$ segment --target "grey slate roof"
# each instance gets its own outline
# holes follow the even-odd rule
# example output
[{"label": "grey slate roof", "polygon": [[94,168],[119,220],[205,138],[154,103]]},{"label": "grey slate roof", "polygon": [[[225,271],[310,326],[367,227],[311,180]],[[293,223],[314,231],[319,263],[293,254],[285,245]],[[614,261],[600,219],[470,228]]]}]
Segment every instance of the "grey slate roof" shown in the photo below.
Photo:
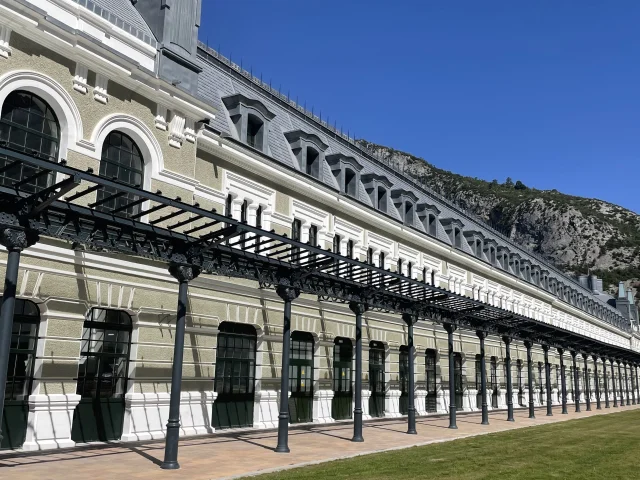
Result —
[{"label": "grey slate roof", "polygon": [[157,44],[155,37],[148,26],[145,21],[129,0],[73,0],[74,2],[100,16],[119,28],[120,28],[152,46],[156,48]]},{"label": "grey slate roof", "polygon": [[[201,42],[198,53],[199,61],[203,69],[199,79],[198,96],[216,108],[217,114],[211,125],[217,131],[236,136],[221,98],[231,94],[239,93],[262,102],[275,117],[270,124],[268,143],[268,154],[275,160],[294,168],[299,169],[283,133],[298,129],[317,135],[329,146],[324,154],[342,153],[355,158],[363,167],[361,175],[372,173],[385,176],[393,185],[390,190],[403,189],[413,192],[418,198],[417,204],[425,203],[436,206],[440,211],[439,220],[450,218],[462,221],[464,231],[472,230],[481,233],[486,239],[494,239],[498,244],[508,246],[511,252],[518,252],[522,259],[529,259],[532,265],[539,265],[541,269],[550,271],[549,279],[554,278],[565,285],[569,285],[579,293],[591,298],[596,298],[590,290],[580,285],[575,278],[566,275],[549,263],[527,251],[483,222],[476,219],[456,205],[432,191],[419,186],[413,181],[367,154],[353,143],[352,139],[338,133],[317,117],[306,111],[272,88]],[[329,166],[325,161],[321,181],[334,189],[339,188]],[[357,200],[366,205],[373,206],[363,184],[359,184]],[[445,243],[452,244],[442,224],[437,222],[437,238]],[[401,216],[391,201],[388,214],[400,222]],[[472,256],[474,252],[463,238],[461,249]],[[414,228],[424,232],[425,228],[416,214]],[[599,298],[611,311],[621,315],[603,299]],[[481,258],[488,261],[484,253]]]}]

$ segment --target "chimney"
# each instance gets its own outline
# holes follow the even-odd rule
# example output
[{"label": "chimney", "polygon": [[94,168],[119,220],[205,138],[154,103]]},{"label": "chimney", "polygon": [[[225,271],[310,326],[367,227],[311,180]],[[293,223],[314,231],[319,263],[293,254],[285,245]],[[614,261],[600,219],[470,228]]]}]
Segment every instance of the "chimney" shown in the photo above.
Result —
[{"label": "chimney", "polygon": [[198,32],[200,24],[201,6],[201,0],[137,0],[132,2],[149,26],[158,41],[158,69],[157,73],[160,78],[191,94],[197,94],[198,74],[202,71],[197,62],[197,54]]}]

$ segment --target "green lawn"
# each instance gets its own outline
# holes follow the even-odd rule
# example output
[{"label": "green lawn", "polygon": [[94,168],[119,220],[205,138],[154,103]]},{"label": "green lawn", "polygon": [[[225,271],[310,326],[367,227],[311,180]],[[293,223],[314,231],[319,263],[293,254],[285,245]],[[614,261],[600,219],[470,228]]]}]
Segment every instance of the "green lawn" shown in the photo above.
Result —
[{"label": "green lawn", "polygon": [[365,479],[369,480],[386,479],[545,479],[555,478],[588,480],[640,479],[640,410],[612,414],[505,432],[385,453],[369,455],[276,473],[253,477],[260,480],[289,479]]}]

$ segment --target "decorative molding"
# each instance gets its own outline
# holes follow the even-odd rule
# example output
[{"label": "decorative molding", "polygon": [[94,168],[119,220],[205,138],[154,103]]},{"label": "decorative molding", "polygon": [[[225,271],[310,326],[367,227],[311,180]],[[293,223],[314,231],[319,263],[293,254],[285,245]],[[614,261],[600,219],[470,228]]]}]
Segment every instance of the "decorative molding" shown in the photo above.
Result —
[{"label": "decorative molding", "polygon": [[167,131],[168,127],[167,116],[168,118],[168,108],[161,104],[157,104],[156,112],[156,116],[154,120],[156,128],[163,131]]},{"label": "decorative molding", "polygon": [[77,91],[82,94],[87,94],[89,87],[87,82],[88,74],[88,67],[87,67],[79,62],[77,62],[76,65],[75,75],[73,81],[73,89]]},{"label": "decorative molding", "polygon": [[4,25],[0,25],[0,57],[4,58],[8,58],[11,54],[12,50],[9,44],[10,38],[12,31],[10,27]]},{"label": "decorative molding", "polygon": [[196,140],[195,123],[194,121],[190,119],[186,119],[185,121],[185,125],[184,134],[186,140],[190,143],[195,143]]},{"label": "decorative molding", "polygon": [[101,74],[97,73],[95,82],[96,84],[93,91],[94,99],[99,102],[103,104],[108,103],[109,96],[108,95],[108,86],[109,78]]},{"label": "decorative molding", "polygon": [[185,119],[184,117],[174,113],[171,120],[169,124],[169,145],[175,148],[180,149],[185,139],[184,131],[185,125]]}]

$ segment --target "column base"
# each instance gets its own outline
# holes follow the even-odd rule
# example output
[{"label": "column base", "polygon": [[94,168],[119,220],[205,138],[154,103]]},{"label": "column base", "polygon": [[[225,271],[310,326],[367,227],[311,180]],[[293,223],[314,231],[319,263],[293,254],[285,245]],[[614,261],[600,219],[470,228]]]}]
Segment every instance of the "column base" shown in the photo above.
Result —
[{"label": "column base", "polygon": [[80,395],[72,394],[68,395],[60,394],[28,396],[29,409],[27,429],[25,441],[21,449],[25,451],[35,451],[74,447],[75,443],[71,438],[71,433],[74,411],[81,399]]},{"label": "column base", "polygon": [[399,410],[399,402],[401,394],[400,390],[389,390],[385,397],[385,418],[397,418],[402,416]]}]

